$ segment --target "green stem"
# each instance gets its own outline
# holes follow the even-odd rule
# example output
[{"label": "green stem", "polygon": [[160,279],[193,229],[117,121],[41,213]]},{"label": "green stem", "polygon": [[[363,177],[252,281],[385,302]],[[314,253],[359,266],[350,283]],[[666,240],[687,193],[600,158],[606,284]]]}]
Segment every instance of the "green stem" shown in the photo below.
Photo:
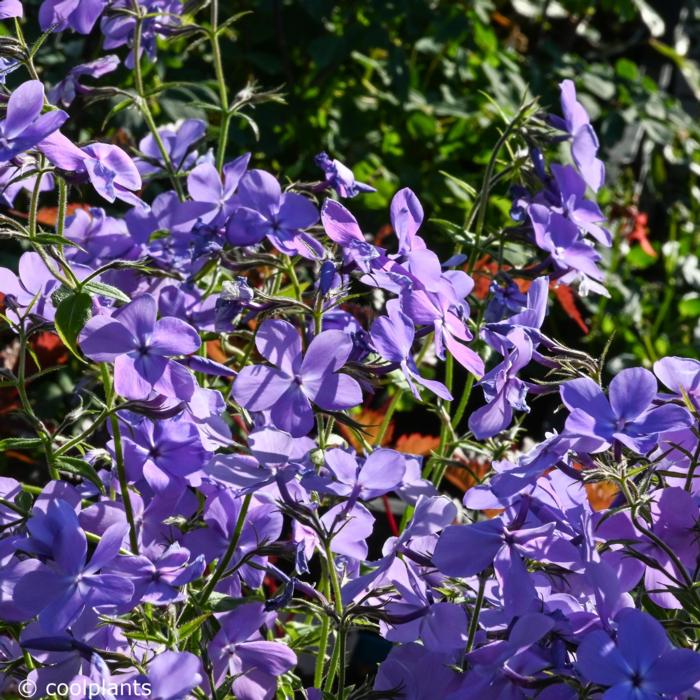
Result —
[{"label": "green stem", "polygon": [[136,16],[133,45],[134,63],[134,81],[138,97],[138,106],[143,115],[149,130],[152,135],[161,154],[166,171],[180,200],[185,201],[185,194],[177,175],[169,154],[158,131],[145,93],[141,65],[141,46],[144,14],[137,0],[132,0],[132,9]]},{"label": "green stem", "polygon": [[[134,554],[139,554],[138,540],[133,508],[131,503],[128,483],[123,455],[121,435],[118,418],[115,412],[110,414],[110,422],[114,444],[115,459],[117,467],[117,474],[126,517],[129,524],[131,549]],[[109,409],[113,409],[114,393],[111,378],[108,366],[103,363],[101,369],[106,398]]]},{"label": "green stem", "polygon": [[478,627],[479,616],[483,603],[485,591],[486,577],[484,574],[479,577],[479,586],[476,599],[469,626],[466,650],[467,655],[472,650],[475,640],[476,634]]},{"label": "green stem", "polygon": [[302,292],[300,284],[295,270],[294,263],[292,259],[287,257],[287,263],[285,266],[285,270],[289,277],[295,292],[296,298],[298,301],[302,301]]},{"label": "green stem", "polygon": [[331,692],[336,673],[339,673],[338,698],[342,699],[345,671],[345,661],[344,654],[346,630],[343,621],[343,614],[342,595],[332,552],[330,548],[330,542],[326,541],[324,545],[329,577],[333,594],[335,611],[340,620],[337,631],[336,638],[324,689],[327,692]]},{"label": "green stem", "polygon": [[475,381],[475,376],[470,373],[467,379],[467,381],[455,414],[452,420],[452,425],[454,429],[456,429],[464,415]]},{"label": "green stem", "polygon": [[16,385],[21,404],[24,410],[42,442],[46,458],[48,470],[51,480],[59,480],[60,476],[55,466],[55,462],[51,447],[51,436],[41,420],[34,411],[26,391],[26,372],[27,338],[22,327],[20,327],[19,341],[20,347],[19,351],[17,384]]},{"label": "green stem", "polygon": [[485,222],[485,218],[492,185],[492,179],[497,159],[501,149],[520,120],[522,113],[522,109],[512,121],[508,124],[498,140],[490,156],[484,176],[478,204],[475,228],[475,238],[473,246],[468,259],[467,268],[467,272],[471,274],[479,252],[479,245]]},{"label": "green stem", "polygon": [[386,411],[378,432],[373,442],[373,446],[381,446],[383,440],[389,427],[392,417],[396,410],[402,394],[402,389],[398,389],[392,398]]},{"label": "green stem", "polygon": [[[326,613],[322,619],[319,640],[319,644],[315,667],[314,678],[314,687],[321,688],[323,681],[323,674],[330,630],[330,618]],[[328,575],[324,572],[324,578],[321,586],[324,590],[322,591],[327,600],[330,598],[330,585]]]},{"label": "green stem", "polygon": [[62,455],[81,443],[95,431],[110,414],[113,411],[105,409],[101,412],[93,423],[77,436],[60,446],[55,452],[55,456],[57,457]]},{"label": "green stem", "polygon": [[56,231],[57,235],[62,237],[64,233],[66,215],[67,205],[67,186],[65,181],[63,178],[57,177],[58,183],[58,208],[56,226]]},{"label": "green stem", "polygon": [[42,182],[43,180],[43,156],[40,156],[39,161],[39,169],[31,196],[29,214],[29,235],[30,239],[35,239],[37,234],[37,221],[38,205]]},{"label": "green stem", "polygon": [[[451,401],[442,400],[442,421],[439,446],[437,451],[438,457],[444,457],[447,451],[447,445],[452,429],[452,424],[449,418]],[[434,468],[434,473],[432,480],[435,486],[438,487],[444,475],[446,467],[438,463],[436,459],[431,459],[426,466],[426,478],[432,474]],[[452,355],[448,353],[446,358],[445,371],[445,384],[450,393],[452,390],[454,371],[454,359]]]},{"label": "green stem", "polygon": [[244,499],[236,523],[233,535],[225,553],[219,562],[214,573],[203,590],[198,601],[200,606],[203,607],[209,598],[215,587],[226,571],[234,554],[239,541],[247,514],[252,498],[252,494],[247,494]]},{"label": "green stem", "polygon": [[219,41],[218,12],[218,0],[211,0],[211,22],[210,39],[212,48],[216,78],[218,86],[221,106],[222,122],[220,126],[216,163],[217,170],[221,173],[223,167],[228,137],[231,115],[230,117],[228,96]]}]

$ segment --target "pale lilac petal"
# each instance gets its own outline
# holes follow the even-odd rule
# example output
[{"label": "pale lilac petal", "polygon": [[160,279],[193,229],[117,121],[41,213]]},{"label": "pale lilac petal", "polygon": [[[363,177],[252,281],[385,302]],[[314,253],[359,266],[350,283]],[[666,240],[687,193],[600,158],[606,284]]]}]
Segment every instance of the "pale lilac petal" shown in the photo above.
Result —
[{"label": "pale lilac petal", "polygon": [[3,130],[5,139],[13,139],[19,135],[40,115],[44,102],[44,86],[39,80],[29,80],[20,85],[10,96],[7,105],[7,111]]},{"label": "pale lilac petal", "polygon": [[91,588],[90,592],[86,599],[86,603],[92,607],[116,605],[128,602],[132,598],[134,591],[134,587],[132,582],[122,576],[113,574],[100,574],[91,576],[85,579],[85,582],[89,584]]},{"label": "pale lilac petal", "polygon": [[165,700],[176,700],[189,696],[190,691],[202,683],[203,679],[201,672],[201,661],[193,654],[186,652],[165,651],[152,660],[148,667],[148,677],[151,684],[151,693],[154,698],[161,698]]},{"label": "pale lilac petal", "polygon": [[71,583],[69,588],[62,589],[62,595],[57,599],[53,600],[44,608],[40,614],[40,621],[43,628],[50,632],[62,632],[76,620],[84,608],[85,604],[84,598],[77,585]]},{"label": "pale lilac petal", "polygon": [[126,326],[131,332],[142,344],[146,345],[149,337],[153,330],[155,325],[157,312],[157,304],[155,298],[149,294],[144,294],[137,297],[128,304],[120,308],[113,314],[113,318]]},{"label": "pale lilac petal", "polygon": [[[116,392],[121,396],[134,400],[142,400],[148,398],[152,390],[153,385],[147,378],[142,375],[136,365],[136,359],[126,354],[121,354],[114,360],[114,384]],[[164,365],[165,361],[162,357],[157,359],[162,359]]]},{"label": "pale lilac petal", "polygon": [[438,540],[433,557],[434,564],[442,572],[449,576],[457,576],[461,577],[472,576],[484,570],[487,566],[491,565],[498,551],[504,546],[503,537],[503,523],[499,520],[493,520],[467,525],[451,526],[446,528]]},{"label": "pale lilac petal", "polygon": [[278,399],[271,409],[271,421],[277,427],[289,433],[294,437],[300,437],[308,434],[314,425],[314,414],[308,399],[296,384],[289,384],[284,394],[277,393]]},{"label": "pale lilac petal", "polygon": [[193,169],[189,174],[187,178],[187,185],[189,194],[194,200],[204,202],[218,203],[222,197],[222,185],[220,177],[214,165],[209,163],[202,163]]},{"label": "pale lilac petal", "polygon": [[360,471],[358,481],[364,488],[387,492],[399,485],[403,479],[406,467],[403,455],[395,450],[380,448],[373,451],[365,462]]},{"label": "pale lilac petal", "polygon": [[[191,372],[184,366],[178,362],[171,360],[163,360],[165,358],[149,356],[147,359],[149,366],[154,366],[155,371],[158,372],[162,361],[164,362],[163,369],[153,383],[154,390],[166,396],[180,399],[184,401],[190,401],[195,393],[197,388],[197,384]],[[150,368],[146,376],[150,376]]]},{"label": "pale lilac petal", "polygon": [[238,645],[236,651],[245,667],[254,668],[272,676],[278,676],[288,671],[295,666],[297,658],[294,652],[286,645],[278,642],[260,641],[244,642]]},{"label": "pale lilac petal", "polygon": [[661,382],[669,389],[675,393],[680,394],[682,389],[689,393],[700,389],[700,361],[691,358],[675,357],[665,357],[658,361],[654,365],[654,372]]},{"label": "pale lilac petal", "polygon": [[455,338],[449,333],[445,333],[444,337],[447,348],[452,355],[462,366],[473,374],[478,378],[482,377],[484,373],[484,363],[480,356],[473,350],[466,345]]},{"label": "pale lilac petal", "polygon": [[618,419],[626,420],[632,420],[644,412],[657,394],[657,383],[653,374],[648,370],[637,367],[623,370],[612,379],[609,388],[609,400],[613,411]]},{"label": "pale lilac petal", "polygon": [[467,616],[463,607],[449,603],[438,603],[430,606],[429,611],[422,621],[420,637],[427,649],[437,652],[456,649],[464,650],[467,639]]},{"label": "pale lilac petal", "polygon": [[321,333],[314,338],[309,345],[301,366],[301,372],[305,381],[319,378],[342,368],[348,360],[353,348],[352,339],[345,332],[338,330],[329,330]]},{"label": "pale lilac petal", "polygon": [[53,165],[69,172],[78,172],[85,171],[85,163],[88,159],[87,155],[60,132],[55,132],[41,141],[38,145],[38,150],[42,152]]},{"label": "pale lilac petal", "polygon": [[700,679],[700,654],[689,649],[672,649],[664,654],[645,674],[645,685],[649,686],[650,691],[671,695],[681,694],[691,690]]},{"label": "pale lilac petal", "polygon": [[332,241],[342,246],[348,246],[354,241],[364,243],[365,240],[361,230],[354,216],[341,204],[335,200],[331,199],[327,199],[324,203],[321,214],[321,219],[325,232]]},{"label": "pale lilac petal", "polygon": [[201,344],[201,340],[196,330],[183,320],[173,317],[165,317],[156,322],[154,331],[149,342],[149,347],[152,351],[165,356],[189,354],[197,351]]},{"label": "pale lilac petal", "polygon": [[259,411],[268,409],[275,404],[291,385],[291,381],[289,377],[277,369],[260,365],[252,365],[242,369],[236,378],[233,384],[232,392],[236,402],[245,408],[252,411]]},{"label": "pale lilac petal", "polygon": [[587,680],[605,685],[614,685],[628,681],[633,671],[610,637],[602,631],[594,631],[587,635],[578,647],[576,667]]},{"label": "pale lilac petal", "polygon": [[586,377],[569,381],[563,384],[560,389],[561,398],[566,407],[572,411],[578,408],[591,413],[595,413],[608,420],[614,421],[614,417],[607,400],[601,388],[591,379]]},{"label": "pale lilac petal", "polygon": [[124,539],[129,529],[127,523],[115,523],[107,528],[102,535],[90,560],[89,566],[84,570],[87,572],[95,572],[113,561],[118,554]]},{"label": "pale lilac petal", "polygon": [[20,0],[0,0],[0,19],[6,19],[18,17],[23,17],[23,7]]},{"label": "pale lilac petal", "polygon": [[138,341],[126,326],[108,316],[98,315],[92,317],[85,325],[79,336],[79,344],[84,354],[91,359],[97,362],[109,362],[114,361],[116,357],[137,348]]},{"label": "pale lilac petal", "polygon": [[638,610],[630,608],[623,610],[617,615],[616,620],[619,624],[617,643],[618,649],[628,663],[636,670],[643,672],[651,666],[656,659],[671,648],[669,640],[661,623],[651,616]]},{"label": "pale lilac petal", "polygon": [[390,213],[392,225],[399,239],[399,251],[404,252],[425,248],[425,243],[415,235],[422,223],[424,215],[422,207],[415,193],[408,188],[404,188],[395,194],[391,201]]},{"label": "pale lilac petal", "polygon": [[504,393],[499,393],[493,401],[481,407],[472,413],[469,418],[468,423],[469,428],[477,439],[485,439],[495,435],[510,425],[513,417],[513,410]]},{"label": "pale lilac petal", "polygon": [[360,384],[353,378],[346,374],[336,373],[307,380],[305,376],[302,387],[307,396],[323,410],[332,411],[345,410],[360,405],[362,401],[362,390]]},{"label": "pale lilac petal", "polygon": [[262,170],[255,169],[247,172],[240,180],[238,194],[242,206],[269,216],[278,213],[281,194],[281,189],[278,181],[269,173]]},{"label": "pale lilac petal", "polygon": [[278,218],[278,222],[281,228],[286,229],[302,229],[307,228],[315,224],[319,218],[319,214],[315,205],[305,197],[301,195],[293,193],[285,193],[282,197]]},{"label": "pale lilac petal", "polygon": [[246,153],[223,166],[223,172],[225,187],[225,195],[232,195],[238,186],[247,169],[251,157],[251,153]]},{"label": "pale lilac petal", "polygon": [[327,466],[333,474],[335,479],[345,484],[353,485],[356,481],[358,470],[358,464],[356,458],[344,450],[338,448],[325,451],[325,461]]},{"label": "pale lilac petal", "polygon": [[300,335],[296,328],[287,321],[274,319],[264,321],[259,328],[255,337],[256,348],[264,358],[290,376],[294,376],[299,369],[302,349]]}]

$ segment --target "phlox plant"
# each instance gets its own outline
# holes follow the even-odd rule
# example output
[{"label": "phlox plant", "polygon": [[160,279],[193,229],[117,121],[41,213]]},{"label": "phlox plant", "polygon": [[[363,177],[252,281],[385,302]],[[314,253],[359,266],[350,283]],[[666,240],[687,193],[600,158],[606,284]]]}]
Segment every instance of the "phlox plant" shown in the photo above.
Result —
[{"label": "phlox plant", "polygon": [[[282,97],[249,84],[234,94],[220,46],[240,17],[227,17],[215,0],[206,5],[169,0],[42,0],[36,17],[28,2],[0,1],[6,35],[0,43],[5,82],[0,133],[1,234],[22,250],[16,268],[0,268],[3,317],[17,360],[2,370],[2,387],[16,397],[17,433],[0,444],[36,467],[38,476],[0,477],[0,689],[6,698],[32,685],[36,696],[118,700],[143,694],[160,699],[370,699],[597,698],[635,700],[700,697],[700,539],[700,362],[675,356],[606,377],[603,360],[558,342],[546,328],[550,289],[564,286],[591,297],[607,295],[601,251],[613,241],[595,197],[606,181],[595,131],[571,81],[562,82],[560,105],[526,104],[505,119],[478,190],[453,179],[473,200],[464,222],[436,222],[449,232],[454,250],[433,250],[419,193],[399,188],[390,204],[391,235],[372,236],[352,212],[354,199],[374,189],[332,154],[320,153],[301,183],[256,166],[258,156],[235,152],[232,131],[251,121],[252,106]],[[211,58],[213,80],[177,84],[203,103],[210,121],[189,117],[167,124],[157,102],[173,85],[154,69],[171,42],[184,39]],[[439,439],[427,456],[385,445],[392,418],[406,407],[439,423]],[[42,83],[41,46],[89,34],[101,48],[89,62],[71,67],[57,85]],[[72,130],[72,110],[110,99],[110,116],[130,112],[137,127],[114,139],[96,122],[89,134]],[[59,416],[42,411],[32,387],[52,373],[69,373],[76,383],[70,410]],[[529,437],[520,429],[533,401],[545,394],[558,405],[559,432]],[[460,501],[446,494],[446,470],[469,468],[476,455],[490,467]],[[352,671],[350,652],[362,633],[383,641],[383,652],[363,677]],[[510,225],[492,230],[486,213],[496,191],[511,197]],[[42,361],[36,343],[47,336],[61,339],[68,365]],[[475,294],[475,273],[486,255],[492,262],[488,290]],[[602,483],[612,495],[594,508],[588,494]],[[377,425],[364,419],[378,399],[384,407]]]}]

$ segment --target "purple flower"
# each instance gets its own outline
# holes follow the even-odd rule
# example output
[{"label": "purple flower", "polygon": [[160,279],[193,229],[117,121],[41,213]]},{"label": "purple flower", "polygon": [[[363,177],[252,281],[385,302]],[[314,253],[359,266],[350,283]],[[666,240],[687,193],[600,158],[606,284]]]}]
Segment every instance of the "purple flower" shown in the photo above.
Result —
[{"label": "purple flower", "polygon": [[645,453],[654,447],[660,433],[691,425],[691,417],[684,408],[671,404],[656,406],[652,403],[657,394],[657,383],[653,374],[644,368],[629,368],[616,375],[610,383],[608,398],[603,394],[602,389],[590,378],[581,378],[566,382],[561,388],[562,401],[571,412],[566,422],[566,431],[569,435],[578,436],[584,439],[587,451],[602,451],[616,440],[636,452]]},{"label": "purple flower", "polygon": [[0,0],[0,19],[8,19],[23,16],[23,8],[21,0]]},{"label": "purple flower", "polygon": [[49,321],[53,321],[55,310],[51,298],[52,292],[58,289],[59,284],[38,253],[29,251],[22,254],[19,263],[19,275],[6,268],[0,266],[0,291],[8,298],[5,304],[8,308],[6,314],[14,323],[19,323],[18,311],[22,316],[29,312]]},{"label": "purple flower", "polygon": [[[251,588],[256,588],[262,585],[266,560],[263,556],[255,554],[262,546],[276,542],[281,535],[283,524],[283,517],[278,507],[272,503],[264,503],[253,499],[244,522],[231,563],[235,570],[235,576],[222,579],[216,589],[238,596],[241,591],[241,581]],[[185,535],[183,543],[193,555],[204,555],[205,559],[209,563],[221,557],[229,545],[235,531],[243,499],[237,497],[229,490],[221,489],[208,498],[203,517],[205,527],[196,528]]]},{"label": "purple flower", "polygon": [[374,450],[360,466],[356,457],[341,449],[337,448],[324,452],[326,471],[322,471],[320,476],[312,476],[304,480],[304,485],[310,489],[347,498],[353,503],[358,499],[366,501],[379,497],[397,488],[402,482],[405,471],[405,461],[402,454],[393,450],[381,448]]},{"label": "purple flower", "polygon": [[54,191],[55,185],[55,177],[50,173],[45,173],[40,176],[36,174],[38,170],[36,156],[27,154],[19,154],[10,161],[0,165],[0,195],[8,207],[13,207],[16,196],[23,190],[28,193],[33,191],[39,177],[41,177],[40,192]]},{"label": "purple flower", "polygon": [[90,62],[76,66],[69,71],[66,77],[49,90],[49,100],[54,104],[60,103],[67,107],[71,104],[78,94],[88,94],[92,89],[81,85],[79,79],[85,76],[97,78],[114,71],[118,68],[120,62],[117,55],[107,55]]},{"label": "purple flower", "polygon": [[235,209],[236,205],[233,197],[246,171],[251,155],[247,153],[224,165],[221,176],[212,163],[204,162],[193,169],[187,177],[188,191],[194,201],[208,205],[200,216],[202,222],[218,225],[224,222],[219,219],[227,219]]},{"label": "purple flower", "polygon": [[414,396],[420,398],[419,392],[415,384],[417,383],[427,388],[441,398],[447,400],[451,400],[452,396],[445,386],[439,381],[426,379],[421,376],[411,352],[415,336],[415,327],[412,320],[401,311],[398,300],[392,300],[385,304],[389,315],[380,317],[373,322],[370,333],[373,345],[382,358],[390,362],[397,363],[404,375]]},{"label": "purple flower", "polygon": [[157,605],[164,605],[183,600],[185,595],[179,589],[186,584],[200,577],[205,570],[205,560],[201,555],[192,561],[188,550],[175,543],[164,550],[160,547],[152,545],[141,552],[140,556],[120,557],[115,566],[109,567],[106,571],[126,578],[135,586],[133,604],[146,603]]},{"label": "purple flower", "polygon": [[149,662],[146,676],[140,675],[134,678],[134,688],[124,688],[125,692],[118,696],[118,700],[124,700],[141,695],[146,695],[146,684],[149,689],[148,696],[154,700],[188,700],[192,697],[190,692],[204,681],[201,672],[201,662],[195,655],[188,652],[177,652],[168,650],[161,653]]},{"label": "purple flower", "polygon": [[454,662],[453,654],[435,652],[427,650],[421,645],[413,643],[393,647],[387,659],[380,665],[374,684],[374,690],[392,694],[398,691],[401,700],[426,700],[430,698],[453,698],[452,692],[458,688],[461,675],[450,667]]},{"label": "purple flower", "polygon": [[5,162],[22,153],[34,147],[51,134],[58,130],[68,118],[68,114],[61,110],[55,110],[42,114],[42,110],[44,106],[44,88],[41,82],[37,80],[30,80],[17,87],[9,98],[5,118],[0,123],[0,162]]},{"label": "purple flower", "polygon": [[634,609],[623,609],[616,617],[617,628],[615,640],[604,631],[593,631],[584,638],[578,649],[576,667],[585,679],[608,688],[604,697],[619,700],[647,700],[670,696],[685,695],[700,678],[700,655],[688,649],[678,649],[672,647],[661,624],[651,616]]},{"label": "purple flower", "polygon": [[95,23],[107,6],[109,0],[44,0],[39,11],[39,21],[43,32],[55,25],[61,31],[69,27],[79,33],[89,35]]},{"label": "purple flower", "polygon": [[233,679],[233,691],[238,700],[269,700],[274,696],[277,685],[277,678],[294,667],[297,661],[295,653],[283,643],[264,640],[259,631],[260,627],[275,619],[273,614],[266,614],[262,603],[248,603],[238,607],[233,611],[219,617],[220,630],[214,638],[209,647],[209,654],[214,663],[214,677],[218,685],[222,682],[228,672]]},{"label": "purple flower", "polygon": [[325,411],[341,411],[357,405],[362,401],[362,391],[356,379],[338,372],[345,364],[352,350],[352,340],[343,331],[325,330],[312,340],[305,354],[302,354],[301,340],[297,331],[289,322],[281,320],[266,320],[259,328],[255,338],[256,346],[261,355],[275,366],[251,365],[242,369],[233,385],[233,396],[240,405],[251,411],[270,411],[270,419],[276,427],[296,437],[306,435],[314,425],[312,402]]},{"label": "purple flower", "polygon": [[[140,52],[139,60],[144,52],[154,62],[156,58],[157,40],[158,36],[166,36],[181,23],[180,17],[183,9],[181,0],[138,0],[141,11],[145,13],[145,17],[142,21]],[[133,45],[136,23],[134,15],[117,11],[120,10],[132,10],[132,0],[113,0],[110,4],[112,10],[117,10],[112,15],[103,17],[100,28],[104,38],[104,49],[111,49],[126,45],[132,47],[125,61],[126,68],[133,69],[135,64]]]},{"label": "purple flower", "polygon": [[557,187],[558,209],[563,214],[581,229],[590,235],[601,244],[609,248],[613,242],[609,231],[598,225],[606,219],[596,203],[585,198],[585,190],[586,184],[574,168],[555,164],[550,167]]},{"label": "purple flower", "polygon": [[203,467],[208,455],[203,446],[196,426],[188,421],[180,418],[154,421],[143,419],[137,422],[125,423],[122,428],[124,459],[128,475],[133,482],[143,477],[155,492],[161,492],[171,489],[183,489],[188,480],[199,481],[193,474]]},{"label": "purple flower", "polygon": [[[681,487],[670,487],[654,492],[651,504],[652,530],[659,539],[670,547],[679,562],[689,572],[688,576],[692,577],[700,557],[700,542],[697,536],[697,531],[700,520],[700,509],[696,499]],[[661,607],[669,609],[683,609],[683,596],[673,594],[678,592],[678,580],[685,572],[679,570],[679,565],[671,558],[666,550],[659,547],[651,541],[642,541],[639,546],[632,547],[654,560],[658,566],[647,566],[644,575],[644,583],[647,593],[652,601]]]},{"label": "purple flower", "polygon": [[31,559],[21,563],[30,570],[20,578],[15,588],[15,594],[18,605],[31,615],[38,615],[43,628],[51,632],[62,631],[78,618],[85,607],[94,608],[128,602],[133,594],[133,585],[121,576],[97,573],[104,567],[111,563],[117,556],[127,529],[123,523],[112,524],[103,534],[88,564],[86,535],[78,524],[77,514],[69,507],[60,507],[61,501],[52,501],[48,507],[49,514],[57,528],[52,543],[51,560],[43,565]]},{"label": "purple flower", "polygon": [[214,295],[204,298],[201,291],[194,285],[183,284],[177,285],[173,284],[161,288],[158,298],[158,306],[161,316],[171,316],[179,318],[194,327],[202,331],[214,329],[216,318],[216,306],[218,297]]},{"label": "purple flower", "polygon": [[323,170],[327,186],[335,190],[338,196],[351,198],[361,193],[374,192],[377,190],[367,184],[356,181],[354,175],[350,169],[339,161],[335,159],[331,160],[327,153],[321,152],[314,159],[317,166]]},{"label": "purple flower", "polygon": [[117,199],[135,205],[143,206],[143,202],[133,193],[142,187],[140,174],[131,158],[119,147],[111,144],[95,143],[80,149],[60,132],[58,131],[43,139],[39,145],[39,150],[58,168],[86,177],[98,193],[109,202],[113,202]]},{"label": "purple flower", "polygon": [[316,449],[315,441],[307,437],[293,438],[287,433],[270,428],[265,428],[249,433],[248,442],[252,456],[240,454],[218,455],[213,458],[206,467],[206,472],[217,481],[232,485],[237,489],[237,494],[246,493],[253,493],[265,486],[279,480],[286,482],[295,477],[299,469],[299,463],[304,461],[309,452]]},{"label": "purple flower", "polygon": [[[462,683],[459,691],[454,694],[453,700],[479,700],[486,697],[503,698],[521,698],[526,697],[523,691],[532,679],[550,664],[540,643],[553,629],[555,624],[551,617],[537,613],[527,613],[518,618],[509,630],[508,638],[488,643],[469,653],[466,657],[471,670],[462,676]],[[558,700],[570,700],[568,695],[553,695]]]},{"label": "purple flower", "polygon": [[658,378],[670,391],[679,396],[687,396],[700,412],[700,361],[694,359],[678,357],[666,357],[654,363],[654,372]]},{"label": "purple flower", "polygon": [[402,294],[401,299],[403,311],[416,323],[433,327],[436,354],[440,359],[444,359],[446,350],[464,367],[476,376],[481,377],[484,372],[483,361],[478,354],[466,345],[474,338],[464,322],[464,307],[456,302],[454,290],[444,290],[438,293],[433,293],[418,289],[406,289]]},{"label": "purple flower", "polygon": [[279,183],[271,174],[261,170],[250,170],[241,179],[238,191],[238,206],[227,228],[227,239],[233,245],[248,246],[261,242],[266,236],[280,252],[290,255],[298,255],[310,259],[319,258],[323,252],[322,246],[311,236],[302,230],[317,223],[319,217],[318,210],[310,201],[301,195],[288,192],[282,193]]},{"label": "purple flower", "polygon": [[462,650],[466,647],[468,623],[464,608],[456,604],[445,602],[436,602],[434,592],[428,588],[425,581],[417,574],[411,566],[406,565],[406,570],[393,582],[397,595],[391,598],[385,608],[389,624],[381,623],[379,628],[385,638],[394,642],[411,642],[420,639],[429,651],[445,653],[455,650]]},{"label": "purple flower", "polygon": [[600,282],[604,279],[604,273],[596,266],[601,258],[592,245],[582,238],[575,223],[563,215],[540,204],[533,204],[527,209],[533,227],[535,240],[538,247],[550,254],[551,261],[558,273],[557,277],[563,283],[568,283],[579,277],[581,278],[581,288],[584,293],[590,290],[604,296],[610,295]]},{"label": "purple flower", "polygon": [[506,336],[511,345],[511,349],[505,359],[486,374],[478,384],[483,388],[487,404],[470,415],[468,424],[471,431],[477,439],[484,439],[495,435],[510,425],[513,417],[513,410],[530,411],[526,403],[527,385],[517,377],[517,373],[529,364],[533,353],[533,343],[522,328],[516,328]]},{"label": "purple flower", "polygon": [[195,383],[191,374],[180,364],[167,358],[195,352],[199,347],[201,342],[196,331],[182,320],[169,316],[156,321],[156,301],[150,294],[144,294],[114,312],[112,316],[98,315],[89,320],[80,334],[79,343],[84,353],[96,362],[115,362],[115,389],[120,395],[133,400],[146,399],[154,392],[186,401],[194,394]]},{"label": "purple flower", "polygon": [[590,119],[585,109],[577,99],[575,85],[571,80],[565,80],[560,84],[561,94],[561,105],[564,116],[563,120],[557,117],[551,118],[553,123],[570,134],[572,138],[571,150],[574,161],[586,184],[597,192],[603,184],[605,176],[605,168],[603,162],[596,157],[599,145],[597,136],[591,124]]},{"label": "purple flower", "polygon": [[[504,552],[510,550],[517,555],[528,553],[541,541],[549,536],[553,528],[549,525],[537,528],[521,528],[519,524],[506,525],[501,517],[490,520],[477,522],[472,524],[450,526],[445,529],[437,543],[432,560],[439,570],[449,576],[469,577],[479,573],[492,564]],[[464,556],[467,551],[470,556]]]},{"label": "purple flower", "polygon": [[[187,119],[176,125],[168,126],[158,129],[158,133],[173,166],[176,171],[190,169],[196,160],[196,153],[191,152],[192,146],[206,134],[206,123],[199,119]],[[139,142],[139,150],[146,157],[135,160],[139,171],[142,176],[150,175],[162,171],[164,167],[163,155],[153,135],[149,133]]]}]

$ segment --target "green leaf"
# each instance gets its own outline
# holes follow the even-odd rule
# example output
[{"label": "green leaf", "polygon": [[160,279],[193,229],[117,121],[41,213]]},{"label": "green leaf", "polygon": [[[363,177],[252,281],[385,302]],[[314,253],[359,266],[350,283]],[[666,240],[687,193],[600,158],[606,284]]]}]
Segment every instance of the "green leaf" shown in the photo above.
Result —
[{"label": "green leaf", "polygon": [[62,236],[56,234],[40,233],[35,236],[32,240],[37,243],[45,245],[68,245],[76,247],[84,251],[82,247],[70,240]]},{"label": "green leaf", "polygon": [[81,288],[86,292],[115,299],[128,304],[131,300],[126,294],[117,288],[111,285],[91,280]]},{"label": "green leaf", "polygon": [[56,331],[63,342],[73,355],[84,362],[80,354],[76,343],[78,335],[91,316],[92,302],[90,294],[82,291],[71,295],[61,301],[56,310],[55,319]]},{"label": "green leaf", "polygon": [[687,318],[695,318],[700,316],[700,295],[696,293],[688,293],[682,298],[678,305],[680,315]]},{"label": "green leaf", "polygon": [[203,614],[184,624],[178,631],[178,637],[181,642],[191,636],[194,632],[198,630],[201,626],[213,613],[208,612]]},{"label": "green leaf", "polygon": [[55,465],[61,471],[68,472],[79,476],[91,482],[99,489],[101,493],[105,492],[104,486],[93,466],[84,460],[73,457],[60,456],[56,460]]},{"label": "green leaf", "polygon": [[1,440],[0,441],[0,451],[3,451],[15,449],[29,449],[41,446],[43,442],[38,438],[6,438]]}]

